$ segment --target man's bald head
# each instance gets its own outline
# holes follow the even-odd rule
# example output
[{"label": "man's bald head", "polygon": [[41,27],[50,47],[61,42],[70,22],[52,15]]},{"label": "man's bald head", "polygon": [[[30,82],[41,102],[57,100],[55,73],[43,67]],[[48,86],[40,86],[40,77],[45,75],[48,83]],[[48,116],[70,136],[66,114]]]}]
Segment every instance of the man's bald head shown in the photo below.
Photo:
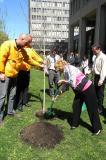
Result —
[{"label": "man's bald head", "polygon": [[22,32],[19,36],[19,39],[21,39],[24,38],[22,39],[26,38],[27,35],[23,33]]},{"label": "man's bald head", "polygon": [[31,43],[32,41],[32,36],[30,34],[26,34],[22,33],[19,35],[19,39],[24,39],[28,41],[28,43]]},{"label": "man's bald head", "polygon": [[32,41],[32,36],[28,34],[29,35],[22,33],[21,33],[16,41],[17,41],[17,45],[18,44],[22,47],[28,46]]}]

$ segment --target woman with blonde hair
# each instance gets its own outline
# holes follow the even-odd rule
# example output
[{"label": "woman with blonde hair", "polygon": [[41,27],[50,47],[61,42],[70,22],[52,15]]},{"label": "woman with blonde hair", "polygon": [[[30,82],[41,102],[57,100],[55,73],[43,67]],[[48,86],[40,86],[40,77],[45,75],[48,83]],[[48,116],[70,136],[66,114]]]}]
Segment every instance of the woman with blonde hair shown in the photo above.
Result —
[{"label": "woman with blonde hair", "polygon": [[59,71],[64,73],[64,76],[66,78],[58,81],[59,86],[61,84],[69,84],[69,85],[73,90],[75,94],[75,97],[73,103],[73,115],[72,126],[71,128],[73,129],[77,127],[78,127],[80,119],[81,109],[84,101],[87,107],[88,114],[92,125],[94,135],[99,135],[101,132],[102,128],[101,123],[99,117],[98,111],[98,107],[96,95],[94,88],[94,87],[91,81],[87,79],[87,78],[79,69],[74,66],[70,65],[70,64],[63,60],[58,60],[56,64],[55,62],[55,69]]}]

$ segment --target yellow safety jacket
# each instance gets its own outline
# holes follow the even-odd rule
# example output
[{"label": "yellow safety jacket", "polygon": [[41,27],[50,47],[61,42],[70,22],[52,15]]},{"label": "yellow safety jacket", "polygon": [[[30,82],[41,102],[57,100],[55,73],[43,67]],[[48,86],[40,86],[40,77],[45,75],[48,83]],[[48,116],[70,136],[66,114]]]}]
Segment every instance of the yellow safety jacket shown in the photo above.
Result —
[{"label": "yellow safety jacket", "polygon": [[[36,66],[34,66],[36,69],[40,69],[40,66],[43,61],[43,60],[35,50],[29,46],[27,46],[24,48],[27,53],[29,56],[29,57],[35,61]],[[31,67],[31,65],[30,65],[24,61],[21,66],[20,69],[20,70],[29,71]]]},{"label": "yellow safety jacket", "polygon": [[31,69],[31,65],[27,64],[29,63],[23,62],[20,67],[20,70],[27,71],[29,71]]},{"label": "yellow safety jacket", "polygon": [[28,55],[26,50],[24,49],[19,49],[17,48],[15,40],[9,40],[7,41],[6,41],[1,45],[0,50],[0,73],[4,73],[7,77],[16,77],[18,73],[23,62],[25,62],[36,67],[36,61],[31,58],[32,57]]}]

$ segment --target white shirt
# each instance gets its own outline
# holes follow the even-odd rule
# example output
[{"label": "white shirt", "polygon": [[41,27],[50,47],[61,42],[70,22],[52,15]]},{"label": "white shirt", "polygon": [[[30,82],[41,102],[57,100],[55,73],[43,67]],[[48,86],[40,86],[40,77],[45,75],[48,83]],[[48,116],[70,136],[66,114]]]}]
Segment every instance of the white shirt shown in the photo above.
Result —
[{"label": "white shirt", "polygon": [[103,82],[106,76],[106,55],[101,51],[94,59],[94,63],[93,61],[94,65],[93,63],[93,69],[95,74],[100,75],[100,80],[98,81]]},{"label": "white shirt", "polygon": [[48,55],[46,61],[47,59],[48,65],[48,69],[50,69],[55,70],[54,66],[55,62],[57,62],[60,58],[60,56],[56,54],[54,55],[50,54],[52,55]]},{"label": "white shirt", "polygon": [[82,68],[84,68],[88,67],[88,59],[84,60],[83,59],[81,66],[82,64]]}]

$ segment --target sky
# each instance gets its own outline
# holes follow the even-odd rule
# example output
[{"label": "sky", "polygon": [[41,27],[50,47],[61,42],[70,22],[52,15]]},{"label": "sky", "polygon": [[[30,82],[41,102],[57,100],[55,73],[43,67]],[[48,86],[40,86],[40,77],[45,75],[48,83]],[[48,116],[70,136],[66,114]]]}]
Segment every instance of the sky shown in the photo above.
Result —
[{"label": "sky", "polygon": [[10,39],[13,39],[18,37],[20,33],[28,33],[28,0],[0,0],[0,18],[4,20],[5,28],[6,33],[8,34]]}]

